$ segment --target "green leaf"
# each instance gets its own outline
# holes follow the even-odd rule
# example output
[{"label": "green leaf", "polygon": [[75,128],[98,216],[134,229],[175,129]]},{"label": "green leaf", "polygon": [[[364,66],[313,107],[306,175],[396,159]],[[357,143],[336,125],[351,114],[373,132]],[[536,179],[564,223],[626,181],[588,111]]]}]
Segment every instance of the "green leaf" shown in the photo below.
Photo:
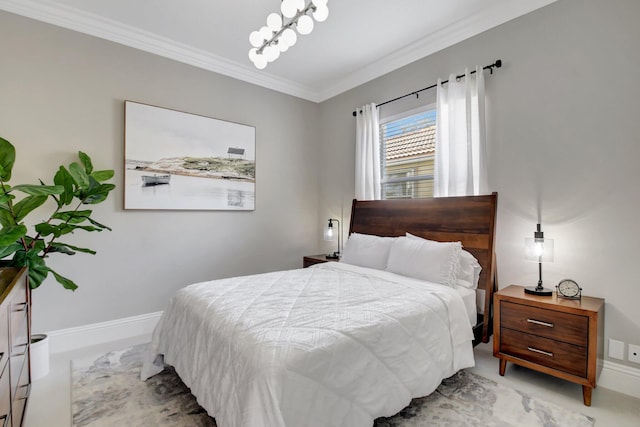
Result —
[{"label": "green leaf", "polygon": [[52,218],[61,220],[62,221],[67,222],[71,224],[79,224],[90,218],[87,218],[92,214],[92,210],[84,210],[80,211],[64,211],[55,213]]},{"label": "green leaf", "polygon": [[12,214],[9,210],[2,208],[4,209],[0,209],[0,225],[2,225],[2,227],[9,227],[17,224]]},{"label": "green leaf", "polygon": [[48,252],[59,252],[64,253],[68,255],[73,255],[77,252],[74,251],[95,255],[96,253],[95,251],[87,248],[83,248],[75,246],[60,242],[56,242],[51,245],[51,250]]},{"label": "green leaf", "polygon": [[11,179],[12,169],[15,162],[15,147],[8,141],[0,137],[0,180],[4,181],[8,181]]},{"label": "green leaf", "polygon": [[[55,235],[59,228],[55,226],[45,222],[35,225],[34,228],[37,233],[44,237],[54,234]],[[58,237],[60,236],[55,236]]]},{"label": "green leaf", "polygon": [[12,254],[21,249],[23,249],[22,245],[21,245],[17,243],[12,244],[0,247],[0,259],[4,258]]},{"label": "green leaf", "polygon": [[31,212],[46,202],[48,196],[29,196],[14,205],[14,214],[16,222],[20,222]]},{"label": "green leaf", "polygon": [[39,196],[47,196],[56,194],[60,194],[64,192],[64,187],[60,185],[55,185],[51,186],[39,185],[25,184],[23,185],[18,185],[12,188],[12,191],[20,191],[26,193],[30,195]]},{"label": "green leaf", "polygon": [[91,190],[86,196],[83,201],[84,204],[97,204],[102,202],[107,199],[109,192],[116,188],[114,184],[101,184],[96,188]]},{"label": "green leaf", "polygon": [[85,190],[89,188],[90,182],[89,176],[85,171],[78,163],[74,162],[69,165],[69,172],[73,179],[76,186],[80,188],[81,190]]},{"label": "green leaf", "polygon": [[69,172],[64,166],[60,166],[59,170],[57,172],[54,177],[54,184],[62,186],[64,188],[64,192],[60,196],[59,203],[59,207],[63,205],[69,205],[73,201],[74,195],[74,182],[73,178]]},{"label": "green leaf", "polygon": [[27,228],[22,224],[17,225],[11,225],[7,227],[3,227],[0,231],[0,247],[13,244],[21,238],[27,234]]},{"label": "green leaf", "polygon": [[8,202],[16,197],[14,195],[8,194],[3,193],[1,194],[0,195],[0,205],[7,206],[7,202]]},{"label": "green leaf", "polygon": [[57,281],[66,289],[70,290],[75,291],[78,287],[73,281],[65,277],[60,275],[52,269],[48,269],[54,276]]},{"label": "green leaf", "polygon": [[90,175],[93,171],[93,167],[92,162],[89,156],[85,153],[79,150],[78,154],[81,161],[85,169],[86,173]]},{"label": "green leaf", "polygon": [[43,239],[39,239],[34,243],[33,239],[32,238],[28,238],[28,245],[33,247],[32,248],[29,252],[29,256],[34,257],[39,257],[39,253],[43,251],[45,248],[45,243]]},{"label": "green leaf", "polygon": [[102,182],[106,181],[110,179],[114,176],[114,171],[112,170],[104,170],[100,171],[96,171],[91,174],[92,178],[93,176],[97,181]]},{"label": "green leaf", "polygon": [[45,237],[53,234],[56,238],[74,231],[76,227],[72,225],[66,223],[55,225],[45,222],[38,224],[33,228],[42,236]]},{"label": "green leaf", "polygon": [[77,253],[76,252],[62,245],[54,244],[52,244],[48,253],[62,253],[68,255],[74,255]]},{"label": "green leaf", "polygon": [[74,225],[68,224],[68,226],[73,228],[76,229],[81,229],[89,232],[96,231],[102,231],[102,229],[100,228],[89,226]]},{"label": "green leaf", "polygon": [[111,228],[96,221],[91,218],[87,217],[87,220],[93,224],[94,225],[103,229],[108,229],[106,230],[112,231],[112,229]]},{"label": "green leaf", "polygon": [[29,270],[29,282],[31,289],[35,289],[41,285],[48,275],[49,270],[46,265],[44,260],[38,256],[35,251],[29,251],[24,257],[23,263],[18,265],[23,266],[27,266]]}]

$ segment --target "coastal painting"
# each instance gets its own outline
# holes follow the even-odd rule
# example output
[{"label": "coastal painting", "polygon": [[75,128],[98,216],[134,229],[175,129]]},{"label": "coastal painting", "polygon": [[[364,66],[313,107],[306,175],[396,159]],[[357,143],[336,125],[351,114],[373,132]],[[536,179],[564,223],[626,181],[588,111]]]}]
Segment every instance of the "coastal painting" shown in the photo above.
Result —
[{"label": "coastal painting", "polygon": [[255,127],[125,100],[125,166],[124,209],[159,210],[255,210]]}]

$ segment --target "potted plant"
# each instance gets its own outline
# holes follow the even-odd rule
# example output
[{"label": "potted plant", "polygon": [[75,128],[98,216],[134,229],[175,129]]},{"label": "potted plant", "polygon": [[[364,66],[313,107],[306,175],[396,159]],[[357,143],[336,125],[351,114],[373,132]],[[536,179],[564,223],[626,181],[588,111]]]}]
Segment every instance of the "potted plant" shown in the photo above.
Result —
[{"label": "potted plant", "polygon": [[[95,254],[93,250],[61,242],[60,238],[78,231],[98,232],[111,229],[91,218],[92,210],[87,209],[87,205],[94,205],[105,201],[115,185],[107,182],[114,176],[114,170],[94,170],[91,158],[83,152],[78,152],[79,162],[72,162],[68,167],[60,166],[53,178],[53,184],[49,185],[41,180],[39,184],[9,185],[16,156],[15,147],[8,141],[0,137],[0,258],[3,267],[28,267],[29,285],[30,289],[35,289],[41,285],[50,273],[64,288],[73,291],[78,287],[72,280],[51,269],[46,263],[49,256],[56,253],[73,255],[79,252]],[[47,219],[32,225],[25,223],[26,217],[40,207],[49,209],[50,213]],[[48,199],[53,199],[54,205],[42,207]]]}]

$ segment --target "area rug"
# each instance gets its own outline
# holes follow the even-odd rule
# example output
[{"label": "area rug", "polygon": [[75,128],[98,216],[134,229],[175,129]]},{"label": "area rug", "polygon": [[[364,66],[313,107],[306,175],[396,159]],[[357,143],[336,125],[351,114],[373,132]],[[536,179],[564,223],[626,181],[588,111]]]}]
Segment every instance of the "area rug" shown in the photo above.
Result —
[{"label": "area rug", "polygon": [[[72,422],[74,427],[88,426],[96,427],[131,426],[216,427],[216,423],[197,403],[194,397],[170,367],[145,382],[140,381],[139,375],[146,343],[122,350],[110,352],[98,357],[72,362]],[[422,427],[426,426],[495,427],[562,426],[593,427],[595,420],[582,414],[568,410],[551,402],[544,401],[467,371],[461,371],[441,384],[436,391],[429,396],[413,400],[410,405],[394,416],[375,420],[374,427]]]}]

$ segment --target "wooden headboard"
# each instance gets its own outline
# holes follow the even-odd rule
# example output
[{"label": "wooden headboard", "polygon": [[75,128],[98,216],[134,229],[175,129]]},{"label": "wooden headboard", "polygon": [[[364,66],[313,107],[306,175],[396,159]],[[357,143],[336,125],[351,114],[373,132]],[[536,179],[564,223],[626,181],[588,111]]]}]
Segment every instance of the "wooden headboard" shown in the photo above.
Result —
[{"label": "wooden headboard", "polygon": [[478,288],[485,290],[484,313],[474,331],[478,339],[481,330],[481,340],[488,343],[492,330],[492,305],[493,293],[497,289],[495,251],[495,229],[497,202],[497,192],[490,195],[419,199],[377,200],[363,201],[353,200],[349,233],[359,233],[390,237],[404,236],[406,232],[431,240],[442,241],[460,241],[465,249],[475,256],[482,267]]}]

